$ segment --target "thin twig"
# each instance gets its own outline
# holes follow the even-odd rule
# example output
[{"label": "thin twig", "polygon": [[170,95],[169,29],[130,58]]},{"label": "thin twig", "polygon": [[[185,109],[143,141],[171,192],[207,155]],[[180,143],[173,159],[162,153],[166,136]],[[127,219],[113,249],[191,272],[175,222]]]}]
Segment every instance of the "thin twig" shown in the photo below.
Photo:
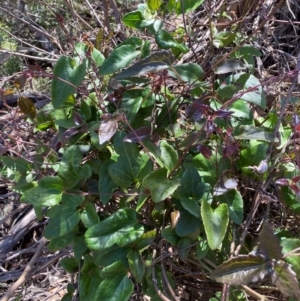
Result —
[{"label": "thin twig", "polygon": [[24,44],[31,47],[35,49],[36,52],[39,52],[44,53],[48,55],[54,56],[58,58],[59,56],[52,53],[46,51],[31,44],[26,42],[23,40],[14,35],[7,30],[2,27],[0,27],[0,30],[4,31],[6,33],[12,37],[14,39],[18,41],[22,44]]},{"label": "thin twig", "polygon": [[103,24],[96,13],[92,6],[88,0],[85,0],[85,1],[89,7],[92,13],[97,21],[100,26],[101,24],[102,29],[103,27],[106,34],[107,36],[108,34],[108,33],[106,29],[107,28],[104,28]]},{"label": "thin twig", "polygon": [[[292,94],[294,90],[298,80],[298,74],[295,75],[293,80],[287,96],[282,106],[280,114],[274,130],[273,133],[273,134],[276,138],[277,135],[281,124],[285,113],[286,113],[286,109],[287,105],[291,102]],[[271,142],[267,151],[267,155],[266,160],[268,161],[271,155],[275,141]],[[299,53],[297,65],[297,69],[300,70],[300,53]]]},{"label": "thin twig", "polygon": [[39,242],[39,244],[36,251],[34,255],[29,262],[24,270],[24,271],[18,280],[10,287],[6,293],[1,299],[0,301],[8,301],[9,299],[20,286],[24,283],[25,283],[29,275],[33,268],[34,264],[40,255],[47,241],[46,238],[42,237]]},{"label": "thin twig", "polygon": [[36,60],[43,61],[48,61],[55,62],[59,59],[54,59],[45,57],[41,57],[29,55],[22,53],[14,51],[5,50],[1,50],[0,48],[0,53],[6,53],[21,57],[24,57]]},{"label": "thin twig", "polygon": [[[185,1],[181,0],[181,8],[183,23],[185,32],[187,36],[189,36],[188,34],[186,22],[184,10],[184,2]],[[199,65],[200,65],[200,62],[196,54],[192,44],[190,38],[188,38],[188,41],[190,49],[191,49],[194,56],[194,57]]]},{"label": "thin twig", "polygon": [[[12,13],[12,12],[5,8],[0,6],[0,10],[21,22],[27,25],[33,29],[37,32],[38,32],[46,36],[51,39],[53,38],[50,34],[35,22],[32,20],[27,16],[25,17],[30,21],[27,21],[23,18],[21,18],[18,16]],[[22,14],[24,15],[23,12]],[[1,29],[3,29],[2,27]]]},{"label": "thin twig", "polygon": [[78,14],[75,10],[73,6],[68,0],[64,0],[64,1],[70,9],[74,17],[80,20],[85,26],[91,30],[93,30],[93,28]]},{"label": "thin twig", "polygon": [[257,299],[258,300],[263,301],[267,301],[267,298],[264,296],[251,289],[251,288],[245,285],[242,285],[242,288],[251,296]]},{"label": "thin twig", "polygon": [[216,67],[220,64],[228,57],[239,49],[240,49],[241,46],[251,41],[252,38],[256,36],[259,30],[263,28],[264,25],[268,22],[270,17],[275,14],[280,7],[281,7],[285,0],[280,0],[277,4],[264,20],[262,22],[258,27],[258,28],[253,31],[242,43],[234,48],[226,54],[224,54],[222,58],[221,58],[205,73],[204,78],[208,78],[208,77],[215,67]]},{"label": "thin twig", "polygon": [[[260,204],[261,199],[261,192],[258,191],[255,196],[254,200],[253,205],[247,219],[244,231],[243,232],[240,239],[240,242],[235,251],[235,255],[237,256],[238,255],[241,248],[248,233],[248,231],[253,219]],[[283,105],[279,116],[278,121],[273,132],[274,136],[276,137],[284,115],[287,104],[291,101],[292,93],[295,88],[296,82],[297,84],[297,79],[298,75],[296,74],[294,77],[292,84],[290,88],[284,104]],[[263,186],[263,190],[267,190],[272,181],[274,176],[273,172],[270,172],[266,179],[266,180]],[[274,142],[271,142],[267,151],[267,155],[266,159],[267,161],[269,160],[272,153]],[[297,67],[299,68],[300,62],[300,54],[299,54]]]},{"label": "thin twig", "polygon": [[[156,276],[155,269],[155,264],[153,264],[152,267],[152,282],[156,292],[161,299],[161,300],[166,301],[172,301],[164,295],[162,291],[158,288]],[[155,248],[153,251],[152,258],[153,263],[155,260],[156,254],[157,252]],[[0,301],[2,301],[1,299]]]}]

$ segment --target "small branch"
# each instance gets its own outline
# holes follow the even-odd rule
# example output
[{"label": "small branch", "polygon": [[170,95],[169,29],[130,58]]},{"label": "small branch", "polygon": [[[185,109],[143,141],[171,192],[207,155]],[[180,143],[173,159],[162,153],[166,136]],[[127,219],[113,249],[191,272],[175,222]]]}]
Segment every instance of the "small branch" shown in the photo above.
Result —
[{"label": "small branch", "polygon": [[68,0],[64,0],[64,1],[70,9],[72,14],[74,14],[72,15],[83,23],[81,24],[83,24],[88,28],[90,29],[88,30],[93,30],[93,28],[78,14],[75,10],[73,6]]},{"label": "small branch", "polygon": [[8,301],[9,299],[20,286],[24,283],[25,283],[31,272],[33,268],[34,264],[42,252],[45,245],[47,241],[46,238],[42,237],[41,239],[34,255],[29,262],[24,270],[24,271],[20,277],[9,289],[6,293],[1,299],[0,301]]},{"label": "small branch", "polygon": [[[172,301],[164,295],[162,291],[158,288],[157,281],[155,273],[155,264],[153,264],[152,267],[152,282],[156,292],[157,292],[158,296],[162,299],[160,300],[167,301]],[[155,261],[156,253],[157,252],[154,248],[152,256],[152,260],[153,262]],[[7,300],[2,300],[5,301]],[[1,299],[0,301],[2,301]]]},{"label": "small branch", "polygon": [[[189,36],[187,29],[186,21],[185,17],[184,8],[184,1],[182,0],[180,0],[181,6],[182,16],[184,28],[186,35]],[[188,39],[188,43],[191,50],[197,63],[200,65],[200,62],[196,54],[192,44],[191,41],[190,36]]]},{"label": "small branch", "polygon": [[0,30],[4,31],[6,33],[12,37],[12,38],[16,40],[22,44],[24,44],[34,49],[35,49],[36,52],[39,52],[44,53],[48,55],[54,56],[58,58],[59,56],[52,53],[46,51],[31,44],[26,42],[23,40],[14,35],[7,30],[2,27],[0,27]]},{"label": "small branch", "polygon": [[24,57],[36,60],[43,61],[47,61],[56,62],[57,60],[58,59],[54,59],[43,57],[41,57],[29,55],[22,53],[13,51],[5,50],[1,50],[0,48],[0,53],[6,53],[22,57]]},{"label": "small branch", "polygon": [[251,289],[251,288],[245,285],[242,285],[242,288],[252,297],[256,298],[258,300],[263,301],[267,301],[268,299],[264,296]]},{"label": "small branch", "polygon": [[208,77],[215,67],[216,67],[237,50],[243,45],[251,41],[252,38],[256,36],[259,30],[263,28],[264,25],[268,22],[270,17],[276,13],[278,9],[282,6],[285,0],[280,0],[270,13],[268,15],[265,19],[258,27],[258,28],[253,31],[251,35],[250,35],[239,45],[234,48],[226,54],[219,60],[207,71],[203,77],[205,78],[209,78]]},{"label": "small branch", "polygon": [[[286,113],[286,108],[289,103],[291,103],[292,94],[298,81],[298,74],[296,74],[293,79],[292,84],[290,88],[287,96],[281,108],[281,111],[277,122],[275,128],[273,132],[273,135],[276,137],[281,124],[285,113]],[[267,151],[267,155],[266,160],[268,161],[271,155],[273,148],[274,144],[274,140],[273,142],[271,142]],[[297,68],[299,71],[300,67],[300,52],[298,56]]]}]

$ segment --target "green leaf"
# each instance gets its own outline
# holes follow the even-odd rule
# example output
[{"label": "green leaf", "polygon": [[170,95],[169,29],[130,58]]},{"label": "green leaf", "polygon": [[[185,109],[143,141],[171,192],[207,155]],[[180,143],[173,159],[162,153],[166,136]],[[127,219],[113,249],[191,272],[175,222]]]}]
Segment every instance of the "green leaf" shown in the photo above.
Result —
[{"label": "green leaf", "polygon": [[161,50],[163,51],[159,51],[153,52],[148,56],[146,58],[142,59],[134,64],[128,68],[124,70],[115,76],[115,79],[124,79],[135,76],[139,76],[147,74],[151,72],[157,72],[165,69],[169,67],[173,63],[174,59],[173,55],[169,52],[165,50]]},{"label": "green leaf", "polygon": [[180,199],[180,203],[184,209],[188,211],[191,214],[197,218],[201,219],[200,212],[200,207],[198,203],[193,198],[189,197],[181,197]]},{"label": "green leaf", "polygon": [[168,69],[169,74],[174,77],[180,80],[189,84],[191,84],[201,79],[201,78],[203,74],[203,69],[198,64],[192,63],[187,63],[185,64],[177,65],[172,67]]},{"label": "green leaf", "polygon": [[162,3],[162,1],[160,0],[147,0],[147,5],[150,10],[155,11],[159,9]]},{"label": "green leaf", "polygon": [[64,186],[63,185],[63,181],[57,176],[47,176],[45,177],[44,177],[40,180],[39,185],[40,186],[44,188],[51,188],[59,190],[62,190]]},{"label": "green leaf", "polygon": [[62,236],[51,239],[49,244],[48,247],[48,248],[50,252],[54,252],[58,250],[60,250],[66,247],[72,243],[73,243],[76,238],[78,234],[78,227],[75,227],[74,229]]},{"label": "green leaf", "polygon": [[102,278],[107,279],[112,279],[116,277],[117,276],[123,276],[127,275],[128,271],[128,269],[120,262],[116,262],[111,265],[102,269],[101,273],[100,274]]},{"label": "green leaf", "polygon": [[[75,44],[75,54],[78,58],[79,59],[83,57],[90,57],[94,65],[94,66],[98,67],[102,64],[105,59],[105,58],[101,52],[94,47],[90,47],[87,43],[82,42]],[[86,67],[90,67],[90,60],[87,60],[86,63]]]},{"label": "green leaf", "polygon": [[266,152],[268,148],[268,144],[264,142],[260,142],[255,140],[250,140],[249,142],[241,152],[240,159],[240,163],[242,167],[246,168],[244,169],[249,171],[246,167],[259,165],[260,162],[266,158]]},{"label": "green leaf", "polygon": [[180,210],[180,214],[178,222],[175,228],[176,234],[181,237],[184,237],[189,235],[193,233],[199,228],[201,224],[201,220],[188,212],[189,211],[184,210]]},{"label": "green leaf", "polygon": [[247,69],[248,67],[249,69],[249,65],[239,60],[233,59],[228,59],[223,61],[214,68],[215,75],[216,74],[224,74],[232,72],[234,72]]},{"label": "green leaf", "polygon": [[236,37],[236,33],[225,31],[220,31],[222,32],[218,32],[214,38],[214,39],[213,43],[215,47],[220,48],[226,47],[230,45],[234,40]]},{"label": "green leaf", "polygon": [[218,267],[210,274],[210,278],[216,281],[221,283],[225,283],[231,285],[243,285],[247,284],[251,282],[256,282],[263,279],[272,272],[272,267],[271,262],[266,262],[262,256],[246,255],[242,255],[230,259],[224,262]]},{"label": "green leaf", "polygon": [[113,163],[108,167],[108,171],[110,176],[114,183],[121,187],[125,188],[129,187],[133,183],[138,181],[142,181],[145,175],[149,173],[152,169],[152,164],[149,159],[148,155],[144,155],[140,156],[138,146],[135,144],[128,143],[124,143],[123,140],[125,133],[118,133],[115,138],[114,141],[115,150],[119,155],[117,162]]},{"label": "green leaf", "polygon": [[169,13],[171,13],[176,12],[177,16],[179,14],[181,14],[181,9],[179,12],[178,8],[182,8],[180,6],[180,2],[178,2],[175,0],[168,0],[167,5],[167,9]]},{"label": "green leaf", "polygon": [[171,48],[179,50],[179,51],[184,53],[188,52],[188,48],[183,45],[184,44],[177,43],[171,34],[167,31],[163,29],[160,29],[155,35],[155,40],[159,47],[163,49],[169,49]]},{"label": "green leaf", "polygon": [[144,44],[141,51],[141,59],[143,59],[150,55],[151,50],[150,46],[151,48],[151,42],[149,40],[145,40],[147,41],[144,41]]},{"label": "green leaf", "polygon": [[73,167],[75,169],[81,166],[82,156],[79,147],[76,145],[71,145],[70,147],[66,149],[64,153],[61,161],[68,165]]},{"label": "green leaf", "polygon": [[[245,101],[259,106],[264,110],[266,109],[266,99],[260,82],[258,78],[257,78],[251,74],[250,73],[249,77],[243,86],[243,89],[246,90],[252,88],[252,91],[247,92],[242,94],[240,98],[241,99]],[[232,76],[234,79],[239,77],[240,76],[236,74]],[[256,88],[253,90],[254,86]]]},{"label": "green leaf", "polygon": [[127,208],[125,209],[120,209],[107,218],[103,221],[89,228],[85,234],[85,239],[87,243],[88,247],[94,250],[104,250],[116,244],[122,247],[127,245],[137,240],[143,233],[143,229],[142,225],[138,224],[136,217],[136,212],[132,209]]},{"label": "green leaf", "polygon": [[265,129],[256,127],[251,125],[245,125],[247,126],[242,126],[240,127],[238,135],[235,135],[235,139],[244,140],[244,139],[249,140],[253,139],[254,140],[259,140],[269,142],[279,142],[278,138],[274,136],[274,134],[267,132]]},{"label": "green leaf", "polygon": [[243,57],[245,55],[249,55],[259,57],[263,56],[262,55],[260,51],[258,49],[251,45],[243,45],[245,46],[241,46],[236,52],[238,57]]},{"label": "green leaf", "polygon": [[53,72],[54,77],[52,81],[51,88],[51,96],[53,107],[56,109],[60,108],[75,91],[84,78],[86,73],[86,66],[85,61],[81,64],[76,60],[66,56],[61,56],[56,63]]},{"label": "green leaf", "polygon": [[204,0],[183,0],[178,2],[181,4],[178,6],[176,11],[177,15],[180,14],[182,14],[194,11],[196,9],[202,4]]},{"label": "green leaf", "polygon": [[272,281],[284,295],[295,298],[296,300],[300,300],[300,296],[299,283],[296,276],[296,273],[292,270],[291,265],[288,264],[282,260],[275,262],[274,268],[274,272],[272,275]]},{"label": "green leaf", "polygon": [[66,293],[62,298],[61,301],[72,301],[73,297],[73,293],[68,293],[70,292]]},{"label": "green leaf", "polygon": [[164,228],[162,231],[162,237],[168,242],[174,246],[177,246],[180,240],[180,237],[176,234],[175,229],[171,229],[173,228],[171,226]]},{"label": "green leaf", "polygon": [[140,29],[142,24],[144,20],[144,18],[142,14],[142,12],[137,10],[138,11],[133,11],[128,13],[124,15],[122,19],[123,23],[129,27],[133,28]]},{"label": "green leaf", "polygon": [[238,96],[240,100],[248,102],[258,106],[265,110],[266,108],[266,101],[264,93],[259,80],[251,74],[245,73],[239,73],[228,76],[218,89],[218,95],[220,98],[225,100],[230,99],[234,96],[234,98]]},{"label": "green leaf", "polygon": [[270,259],[274,259],[278,260],[282,258],[283,254],[282,253],[282,248],[279,241],[278,237],[274,234],[270,226],[267,222],[264,222],[262,229],[259,235],[259,250],[266,258]]},{"label": "green leaf", "polygon": [[126,68],[140,53],[140,51],[135,51],[134,47],[130,45],[124,45],[120,47],[115,49],[103,63],[100,68],[99,71],[101,75],[105,75],[114,73],[120,70],[121,69]]},{"label": "green leaf", "polygon": [[183,237],[185,238],[181,238],[179,242],[177,247],[178,251],[179,258],[183,261],[185,261],[191,249],[191,244],[192,246],[191,240],[189,238]]},{"label": "green leaf", "polygon": [[156,19],[151,25],[147,25],[147,29],[149,30],[149,33],[154,34],[156,33],[163,28],[163,24],[162,20]]},{"label": "green leaf", "polygon": [[236,224],[238,225],[242,223],[243,219],[243,208],[244,204],[243,199],[239,191],[233,189],[222,195],[217,197],[217,198],[221,203],[225,203],[228,205],[229,215],[230,219]]},{"label": "green leaf", "polygon": [[[58,175],[63,181],[65,189],[66,188],[73,188],[82,177],[86,175],[91,174],[91,170],[89,166],[88,169],[90,170],[83,173],[81,163],[82,159],[82,155],[78,146],[76,145],[71,145],[70,147],[66,149],[61,160],[58,171]],[[84,170],[86,169],[85,167]]]},{"label": "green leaf", "polygon": [[145,176],[149,174],[153,169],[153,163],[149,158],[148,154],[145,153],[137,158],[137,163],[139,166],[139,170],[136,176],[136,181],[137,179],[139,183],[143,183],[142,182]]},{"label": "green leaf", "polygon": [[249,119],[253,118],[252,114],[250,110],[249,104],[242,100],[236,100],[229,109],[229,111],[233,112],[233,114],[231,116],[239,118]]},{"label": "green leaf", "polygon": [[[210,159],[205,158],[202,154],[199,154],[194,157],[192,161],[192,166],[196,168],[199,172],[201,176],[203,182],[208,183],[212,186],[216,185],[219,174],[221,174],[229,168],[230,164],[228,159],[224,158],[221,152],[221,151],[222,150],[217,148],[216,150],[210,158]],[[216,170],[215,166],[218,166],[218,169]]]},{"label": "green leaf", "polygon": [[201,214],[209,246],[213,250],[218,248],[222,242],[224,238],[226,233],[229,220],[229,216],[227,204],[220,204],[214,211],[208,202],[204,198],[201,204]]},{"label": "green leaf", "polygon": [[131,280],[125,275],[126,276],[119,275],[117,274],[118,270],[117,268],[115,271],[116,274],[114,278],[104,279],[106,280],[102,281],[96,293],[95,298],[94,300],[109,301],[125,301],[129,300],[134,288],[134,286]]},{"label": "green leaf", "polygon": [[57,205],[61,200],[62,195],[62,191],[61,189],[53,188],[46,188],[38,186],[25,191],[21,198],[22,203],[23,202],[27,202],[37,207],[51,207]]},{"label": "green leaf", "polygon": [[136,249],[144,251],[142,250],[145,248],[147,248],[152,245],[157,236],[157,231],[158,230],[154,229],[147,232],[146,231],[138,241],[137,239],[136,245]]},{"label": "green leaf", "polygon": [[22,174],[26,174],[30,171],[31,171],[33,167],[32,163],[24,159],[19,157],[17,158],[15,158],[7,156],[1,156],[1,159],[2,163],[12,170],[20,172]]},{"label": "green leaf", "polygon": [[[282,250],[283,254],[285,254],[297,248],[300,248],[300,239],[296,238],[285,238],[280,240],[280,245],[282,246]],[[297,278],[300,279],[300,256],[294,256],[292,255],[285,258],[287,262],[291,264],[293,268],[297,275]]]},{"label": "green leaf", "polygon": [[111,160],[106,160],[101,166],[99,174],[99,178],[98,187],[99,192],[100,200],[102,204],[106,204],[109,200],[111,197],[113,192],[117,189],[118,185],[113,181],[108,172],[108,169],[111,164],[115,162]]},{"label": "green leaf", "polygon": [[244,73],[236,73],[238,74],[231,75],[227,77],[226,77],[225,81],[222,82],[217,90],[218,96],[220,98],[225,101],[226,100],[233,98],[235,96],[236,98],[236,94],[240,93],[241,91],[245,86],[251,75],[252,74]]},{"label": "green leaf", "polygon": [[208,245],[208,243],[206,239],[201,239],[203,238],[199,237],[199,244],[196,245],[196,251],[197,259],[200,260],[206,257],[210,249]]},{"label": "green leaf", "polygon": [[143,40],[137,37],[133,36],[131,37],[130,37],[126,39],[116,46],[119,47],[120,47],[124,45],[130,45],[135,48],[135,49],[140,47],[141,45],[142,47]]},{"label": "green leaf", "polygon": [[65,193],[63,193],[61,201],[62,204],[67,206],[76,208],[82,204],[84,200],[84,196],[82,195],[78,195],[82,192],[80,191],[78,191],[79,194],[77,195]]},{"label": "green leaf", "polygon": [[145,267],[144,262],[140,253],[138,250],[134,249],[134,250],[129,251],[128,256],[127,254],[129,266],[133,275],[135,278],[137,282],[141,283],[143,279],[145,272]]},{"label": "green leaf", "polygon": [[98,251],[94,251],[93,254],[94,261],[98,266],[102,266],[106,267],[118,261],[124,264],[125,265],[129,264],[128,263],[127,255],[131,248],[129,246],[125,247],[120,247],[116,245],[113,245],[113,246],[107,249]]},{"label": "green leaf", "polygon": [[149,189],[150,190],[153,202],[157,203],[160,202],[164,200],[172,194],[177,188],[180,184],[180,180],[176,178],[170,179],[167,178],[167,170],[163,168],[161,168],[152,172],[144,178],[143,182],[143,186]]},{"label": "green leaf", "polygon": [[149,191],[145,191],[145,188],[141,185],[140,189],[139,194],[138,200],[136,206],[136,210],[137,212],[140,211],[150,194]]},{"label": "green leaf", "polygon": [[57,205],[47,210],[47,214],[50,218],[48,223],[44,232],[45,237],[51,239],[62,236],[73,230],[76,227],[80,220],[80,214],[76,208],[70,206],[62,205]]},{"label": "green leaf", "polygon": [[139,111],[144,100],[142,96],[139,96],[134,98],[129,98],[127,101],[124,97],[123,100],[123,108],[126,115],[127,120],[131,125],[135,118]]},{"label": "green leaf", "polygon": [[187,167],[180,179],[180,181],[181,185],[179,186],[177,191],[180,197],[191,197],[195,199],[196,200],[200,200],[202,197],[205,191],[205,184],[201,182],[201,177],[199,173],[196,168],[192,167]]},{"label": "green leaf", "polygon": [[165,168],[170,172],[175,168],[178,161],[178,155],[174,148],[164,140],[162,140],[160,144],[160,151],[161,149],[160,156],[161,160],[164,165]]},{"label": "green leaf", "polygon": [[74,255],[74,256],[78,262],[79,262],[84,254],[87,250],[87,246],[84,239],[83,235],[79,236],[78,235],[74,241],[73,247]]},{"label": "green leaf", "polygon": [[95,209],[95,207],[93,204],[89,203],[85,206],[85,208],[81,214],[81,220],[86,228],[89,228],[94,225],[100,222],[99,217]]},{"label": "green leaf", "polygon": [[100,67],[105,59],[104,55],[98,50],[94,47],[93,48],[90,55],[91,55],[92,60],[95,66],[96,67]]},{"label": "green leaf", "polygon": [[82,267],[81,268],[81,272],[84,276],[84,274],[89,274],[94,271],[96,267],[97,268],[97,272],[99,271],[99,267],[97,267],[95,261],[94,263],[94,258],[89,254],[85,254]]},{"label": "green leaf", "polygon": [[66,271],[69,273],[73,274],[77,272],[79,268],[77,260],[73,257],[66,257],[60,260],[60,264],[64,269]]},{"label": "green leaf", "polygon": [[80,300],[91,301],[95,301],[95,295],[97,290],[103,279],[100,275],[100,271],[99,267],[94,264],[90,255],[86,255],[84,259],[83,268],[82,266],[81,273],[82,273],[79,278],[78,276],[79,282],[79,294]]},{"label": "green leaf", "polygon": [[88,165],[82,165],[75,169],[74,168],[70,169],[73,170],[76,177],[78,177],[79,180],[89,179],[92,175],[92,170],[90,166]]}]

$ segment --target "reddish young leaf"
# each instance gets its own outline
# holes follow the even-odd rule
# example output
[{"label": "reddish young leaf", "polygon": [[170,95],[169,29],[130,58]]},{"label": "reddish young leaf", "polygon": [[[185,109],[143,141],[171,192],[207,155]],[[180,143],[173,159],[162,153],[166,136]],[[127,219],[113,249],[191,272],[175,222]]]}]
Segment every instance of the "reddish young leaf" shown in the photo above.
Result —
[{"label": "reddish young leaf", "polygon": [[291,184],[290,187],[296,194],[296,195],[300,196],[300,188],[295,184]]},{"label": "reddish young leaf", "polygon": [[137,129],[133,132],[130,133],[124,137],[123,141],[126,142],[133,143],[137,143],[142,140],[149,136],[151,133],[151,128],[146,126]]},{"label": "reddish young leaf", "polygon": [[233,114],[235,112],[224,110],[218,110],[213,113],[214,118],[226,118]]},{"label": "reddish young leaf", "polygon": [[288,179],[282,178],[283,179],[279,179],[274,182],[277,184],[283,186],[289,186],[290,182]]},{"label": "reddish young leaf", "polygon": [[212,150],[208,147],[201,144],[200,143],[197,147],[198,151],[207,159],[211,159],[210,158],[212,155]]},{"label": "reddish young leaf", "polygon": [[293,183],[296,183],[300,181],[300,176],[296,176],[291,179]]},{"label": "reddish young leaf", "polygon": [[227,146],[223,149],[223,156],[226,157],[231,157],[234,153],[238,151],[240,144],[240,142],[235,142]]}]

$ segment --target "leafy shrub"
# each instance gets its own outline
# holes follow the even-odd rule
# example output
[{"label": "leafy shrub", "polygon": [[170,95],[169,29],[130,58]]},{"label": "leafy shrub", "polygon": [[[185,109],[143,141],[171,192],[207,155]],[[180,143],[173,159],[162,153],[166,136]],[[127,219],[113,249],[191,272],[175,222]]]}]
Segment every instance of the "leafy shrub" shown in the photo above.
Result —
[{"label": "leafy shrub", "polygon": [[[70,273],[78,273],[80,300],[129,300],[135,285],[141,285],[144,293],[156,301],[158,294],[163,295],[164,283],[168,283],[170,295],[174,294],[175,284],[172,274],[156,261],[165,255],[165,249],[170,245],[174,248],[173,261],[177,263],[191,261],[203,269],[203,276],[219,282],[239,286],[270,277],[279,290],[290,297],[299,298],[299,259],[282,255],[299,247],[299,240],[275,236],[266,220],[259,235],[259,246],[256,250],[254,242],[236,252],[236,257],[230,258],[230,249],[234,238],[241,237],[241,248],[247,233],[241,228],[245,212],[245,201],[237,180],[246,177],[255,184],[271,175],[269,163],[271,151],[275,144],[279,153],[283,148],[291,131],[290,126],[280,123],[281,141],[276,135],[277,115],[269,111],[268,117],[253,118],[253,106],[265,110],[267,106],[265,96],[259,80],[253,74],[255,56],[261,53],[251,45],[242,45],[227,59],[223,58],[213,69],[216,79],[212,88],[200,65],[193,63],[176,64],[176,60],[190,49],[179,37],[163,28],[163,23],[156,16],[161,2],[148,1],[148,5],[140,4],[136,10],[125,15],[122,20],[128,27],[146,31],[154,36],[156,51],[150,41],[133,36],[120,43],[106,58],[96,47],[84,42],[78,43],[72,56],[61,56],[54,67],[51,89],[52,103],[38,113],[34,121],[38,131],[53,127],[57,130],[58,142],[54,145],[41,145],[36,151],[38,166],[22,158],[9,158],[2,155],[2,162],[10,169],[9,177],[17,183],[16,189],[22,193],[22,201],[32,204],[38,216],[42,218],[42,209],[47,208],[46,215],[49,219],[44,235],[50,240],[49,250],[56,251],[72,244],[74,256],[62,259],[61,264]],[[234,32],[229,36],[222,32],[214,34],[214,46],[224,48],[238,39]],[[282,169],[281,178],[297,173],[296,167],[280,162],[275,166]],[[195,9],[202,1],[193,6],[187,1],[184,7],[170,6],[165,9],[175,10],[177,14]],[[291,191],[298,192],[295,186],[298,178],[293,183],[281,181],[288,189],[280,191],[287,198]],[[64,301],[72,298],[75,289],[70,287]],[[89,94],[83,97],[79,93],[84,84]],[[258,186],[258,196],[271,196]],[[290,207],[299,203],[289,196]],[[246,298],[240,290],[231,293]],[[94,78],[92,85],[86,83]]]}]

